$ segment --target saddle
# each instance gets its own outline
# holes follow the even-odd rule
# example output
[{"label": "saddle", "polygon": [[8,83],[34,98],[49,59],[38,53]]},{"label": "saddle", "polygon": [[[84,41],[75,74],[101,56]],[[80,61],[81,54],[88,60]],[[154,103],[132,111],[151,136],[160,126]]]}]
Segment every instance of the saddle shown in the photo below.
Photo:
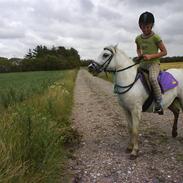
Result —
[{"label": "saddle", "polygon": [[[144,103],[142,107],[142,111],[145,112],[150,106],[154,100],[155,99],[152,87],[149,81],[149,73],[148,71],[141,68],[138,68],[138,72],[140,76],[140,79],[147,93],[148,93],[148,97]],[[178,85],[178,81],[175,79],[173,75],[166,71],[160,71],[159,75],[157,79],[161,89],[161,93],[163,94],[167,92],[169,90],[176,87]]]}]

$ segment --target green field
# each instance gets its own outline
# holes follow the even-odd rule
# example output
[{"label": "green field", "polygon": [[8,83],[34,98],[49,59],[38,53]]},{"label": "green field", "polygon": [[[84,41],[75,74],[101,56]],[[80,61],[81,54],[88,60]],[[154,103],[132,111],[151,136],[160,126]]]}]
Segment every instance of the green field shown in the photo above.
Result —
[{"label": "green field", "polygon": [[68,151],[73,144],[78,143],[79,136],[76,131],[71,128],[70,117],[73,101],[73,91],[77,70],[71,70],[67,71],[54,71],[36,72],[18,73],[0,74],[0,106],[1,110],[0,127],[0,182],[30,183],[43,182],[67,182],[67,176],[65,176],[65,162],[70,154]]}]

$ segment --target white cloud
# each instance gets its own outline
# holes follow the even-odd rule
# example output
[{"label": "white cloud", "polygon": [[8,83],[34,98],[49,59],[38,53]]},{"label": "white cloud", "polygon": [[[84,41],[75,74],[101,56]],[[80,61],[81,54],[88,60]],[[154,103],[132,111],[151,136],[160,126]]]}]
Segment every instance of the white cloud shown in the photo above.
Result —
[{"label": "white cloud", "polygon": [[33,0],[0,0],[0,56],[14,57],[12,56],[22,57],[25,55],[29,48],[33,48],[39,44],[45,45],[49,47],[54,45],[57,46],[73,47],[78,50],[82,58],[96,58],[102,48],[108,45],[119,43],[126,53],[130,56],[135,56],[136,52],[134,40],[136,36],[141,33],[138,27],[138,18],[141,13],[145,11],[150,11],[155,14],[156,21],[154,31],[160,34],[167,47],[169,56],[176,55],[183,55],[182,51],[183,49],[183,15],[182,10],[183,0],[177,0],[173,1],[169,0],[155,1],[137,0],[106,0],[102,1],[98,0]]}]

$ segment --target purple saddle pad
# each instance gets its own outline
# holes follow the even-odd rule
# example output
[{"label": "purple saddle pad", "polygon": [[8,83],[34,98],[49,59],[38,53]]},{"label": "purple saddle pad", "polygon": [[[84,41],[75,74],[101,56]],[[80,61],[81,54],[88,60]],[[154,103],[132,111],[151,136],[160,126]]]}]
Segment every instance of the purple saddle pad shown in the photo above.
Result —
[{"label": "purple saddle pad", "polygon": [[158,81],[160,85],[162,93],[164,93],[169,90],[177,86],[178,85],[178,81],[175,79],[173,75],[168,72],[164,71],[161,71],[158,77]]}]

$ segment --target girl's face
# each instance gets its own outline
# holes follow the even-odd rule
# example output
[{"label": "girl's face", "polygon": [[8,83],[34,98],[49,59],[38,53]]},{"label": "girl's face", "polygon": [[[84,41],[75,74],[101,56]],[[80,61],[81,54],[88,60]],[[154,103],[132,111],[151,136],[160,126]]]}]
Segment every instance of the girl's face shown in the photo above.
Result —
[{"label": "girl's face", "polygon": [[140,28],[142,31],[145,36],[146,34],[146,36],[151,34],[152,30],[153,24],[149,24],[145,25],[141,24],[140,27]]}]

